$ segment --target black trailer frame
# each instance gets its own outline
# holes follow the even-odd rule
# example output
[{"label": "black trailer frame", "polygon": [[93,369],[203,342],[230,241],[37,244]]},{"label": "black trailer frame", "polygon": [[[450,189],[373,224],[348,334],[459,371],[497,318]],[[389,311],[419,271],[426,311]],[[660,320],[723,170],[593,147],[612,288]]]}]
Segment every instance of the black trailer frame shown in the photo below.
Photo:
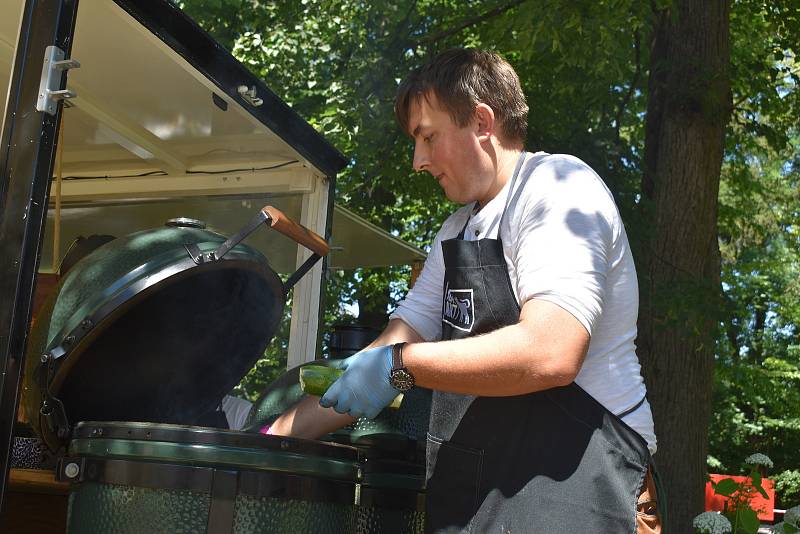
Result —
[{"label": "black trailer frame", "polygon": [[[57,45],[69,59],[78,9],[78,0],[26,0],[18,40],[0,146],[0,373],[0,510],[5,499],[14,429],[17,414],[27,338],[31,315],[36,276],[40,257],[62,107],[60,102],[54,115],[35,110],[46,47]],[[113,0],[118,5],[205,76],[324,174],[328,178],[329,198],[328,224],[325,237],[329,239],[336,174],[347,165],[347,160],[304,120],[182,11],[167,0]],[[236,89],[243,81],[256,88],[265,105],[256,108],[250,107]],[[66,89],[67,70],[61,76],[60,89]]]},{"label": "black trailer frame", "polygon": [[[77,0],[26,0],[12,73],[8,103],[4,120],[0,158],[0,369],[2,373],[0,384],[0,467],[3,473],[0,488],[0,505],[4,497],[24,363],[24,357],[48,199],[50,182],[52,176],[57,133],[62,109],[61,104],[54,115],[35,111],[46,46],[58,46],[69,58],[77,11]],[[61,79],[60,89],[66,87],[66,72]]]}]

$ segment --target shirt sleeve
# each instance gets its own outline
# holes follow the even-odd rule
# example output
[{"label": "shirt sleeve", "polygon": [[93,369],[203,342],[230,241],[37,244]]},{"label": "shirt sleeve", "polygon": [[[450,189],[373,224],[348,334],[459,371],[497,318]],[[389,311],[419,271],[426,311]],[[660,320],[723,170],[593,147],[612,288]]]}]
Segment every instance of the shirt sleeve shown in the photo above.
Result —
[{"label": "shirt sleeve", "polygon": [[534,170],[517,202],[509,224],[511,235],[516,237],[513,261],[517,283],[517,292],[521,305],[533,298],[550,301],[571,313],[590,333],[602,312],[609,265],[609,257],[614,239],[613,225],[608,216],[617,212],[612,197],[600,178],[587,166],[575,158],[563,157],[550,157]]},{"label": "shirt sleeve", "polygon": [[422,270],[415,283],[406,296],[399,304],[397,309],[390,315],[390,319],[400,319],[410,326],[427,341],[435,341],[441,339],[441,312],[444,272],[444,262],[441,247],[445,225],[435,238]]}]

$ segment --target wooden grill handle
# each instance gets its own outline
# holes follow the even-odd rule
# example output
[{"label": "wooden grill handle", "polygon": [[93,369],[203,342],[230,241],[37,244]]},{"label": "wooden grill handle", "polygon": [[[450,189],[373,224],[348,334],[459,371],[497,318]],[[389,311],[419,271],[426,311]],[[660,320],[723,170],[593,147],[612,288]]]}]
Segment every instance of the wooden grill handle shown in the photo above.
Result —
[{"label": "wooden grill handle", "polygon": [[323,238],[311,230],[293,221],[289,218],[279,209],[268,205],[261,210],[269,219],[269,223],[272,228],[309,249],[320,256],[324,256],[328,254],[329,250],[329,246]]}]

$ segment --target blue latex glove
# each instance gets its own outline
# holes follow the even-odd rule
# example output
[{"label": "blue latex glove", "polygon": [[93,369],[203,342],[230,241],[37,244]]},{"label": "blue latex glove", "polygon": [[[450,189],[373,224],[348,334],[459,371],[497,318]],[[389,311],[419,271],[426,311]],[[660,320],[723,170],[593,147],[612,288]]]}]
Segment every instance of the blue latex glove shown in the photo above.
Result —
[{"label": "blue latex glove", "polygon": [[325,408],[331,407],[340,414],[346,413],[355,418],[364,417],[371,419],[375,418],[383,408],[390,404],[399,392],[390,384],[389,379],[392,363],[392,346],[388,345],[361,351],[339,362],[336,367],[345,370],[344,374],[331,385],[318,403]]}]

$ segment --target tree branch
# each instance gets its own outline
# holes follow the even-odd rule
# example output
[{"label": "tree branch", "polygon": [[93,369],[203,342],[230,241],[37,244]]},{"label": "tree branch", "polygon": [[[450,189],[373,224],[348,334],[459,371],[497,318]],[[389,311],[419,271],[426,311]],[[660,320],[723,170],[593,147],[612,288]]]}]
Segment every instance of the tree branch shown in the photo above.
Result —
[{"label": "tree branch", "polygon": [[481,14],[465,20],[453,27],[423,38],[417,41],[417,45],[424,44],[429,44],[458,33],[467,28],[478,24],[503,13],[525,2],[527,0],[514,0],[505,5],[496,7]]},{"label": "tree branch", "polygon": [[[743,95],[732,104],[732,110],[740,110],[738,106],[755,95],[749,94]],[[800,74],[800,67],[789,70],[785,73],[784,77],[788,76],[791,77],[797,74]]]}]

